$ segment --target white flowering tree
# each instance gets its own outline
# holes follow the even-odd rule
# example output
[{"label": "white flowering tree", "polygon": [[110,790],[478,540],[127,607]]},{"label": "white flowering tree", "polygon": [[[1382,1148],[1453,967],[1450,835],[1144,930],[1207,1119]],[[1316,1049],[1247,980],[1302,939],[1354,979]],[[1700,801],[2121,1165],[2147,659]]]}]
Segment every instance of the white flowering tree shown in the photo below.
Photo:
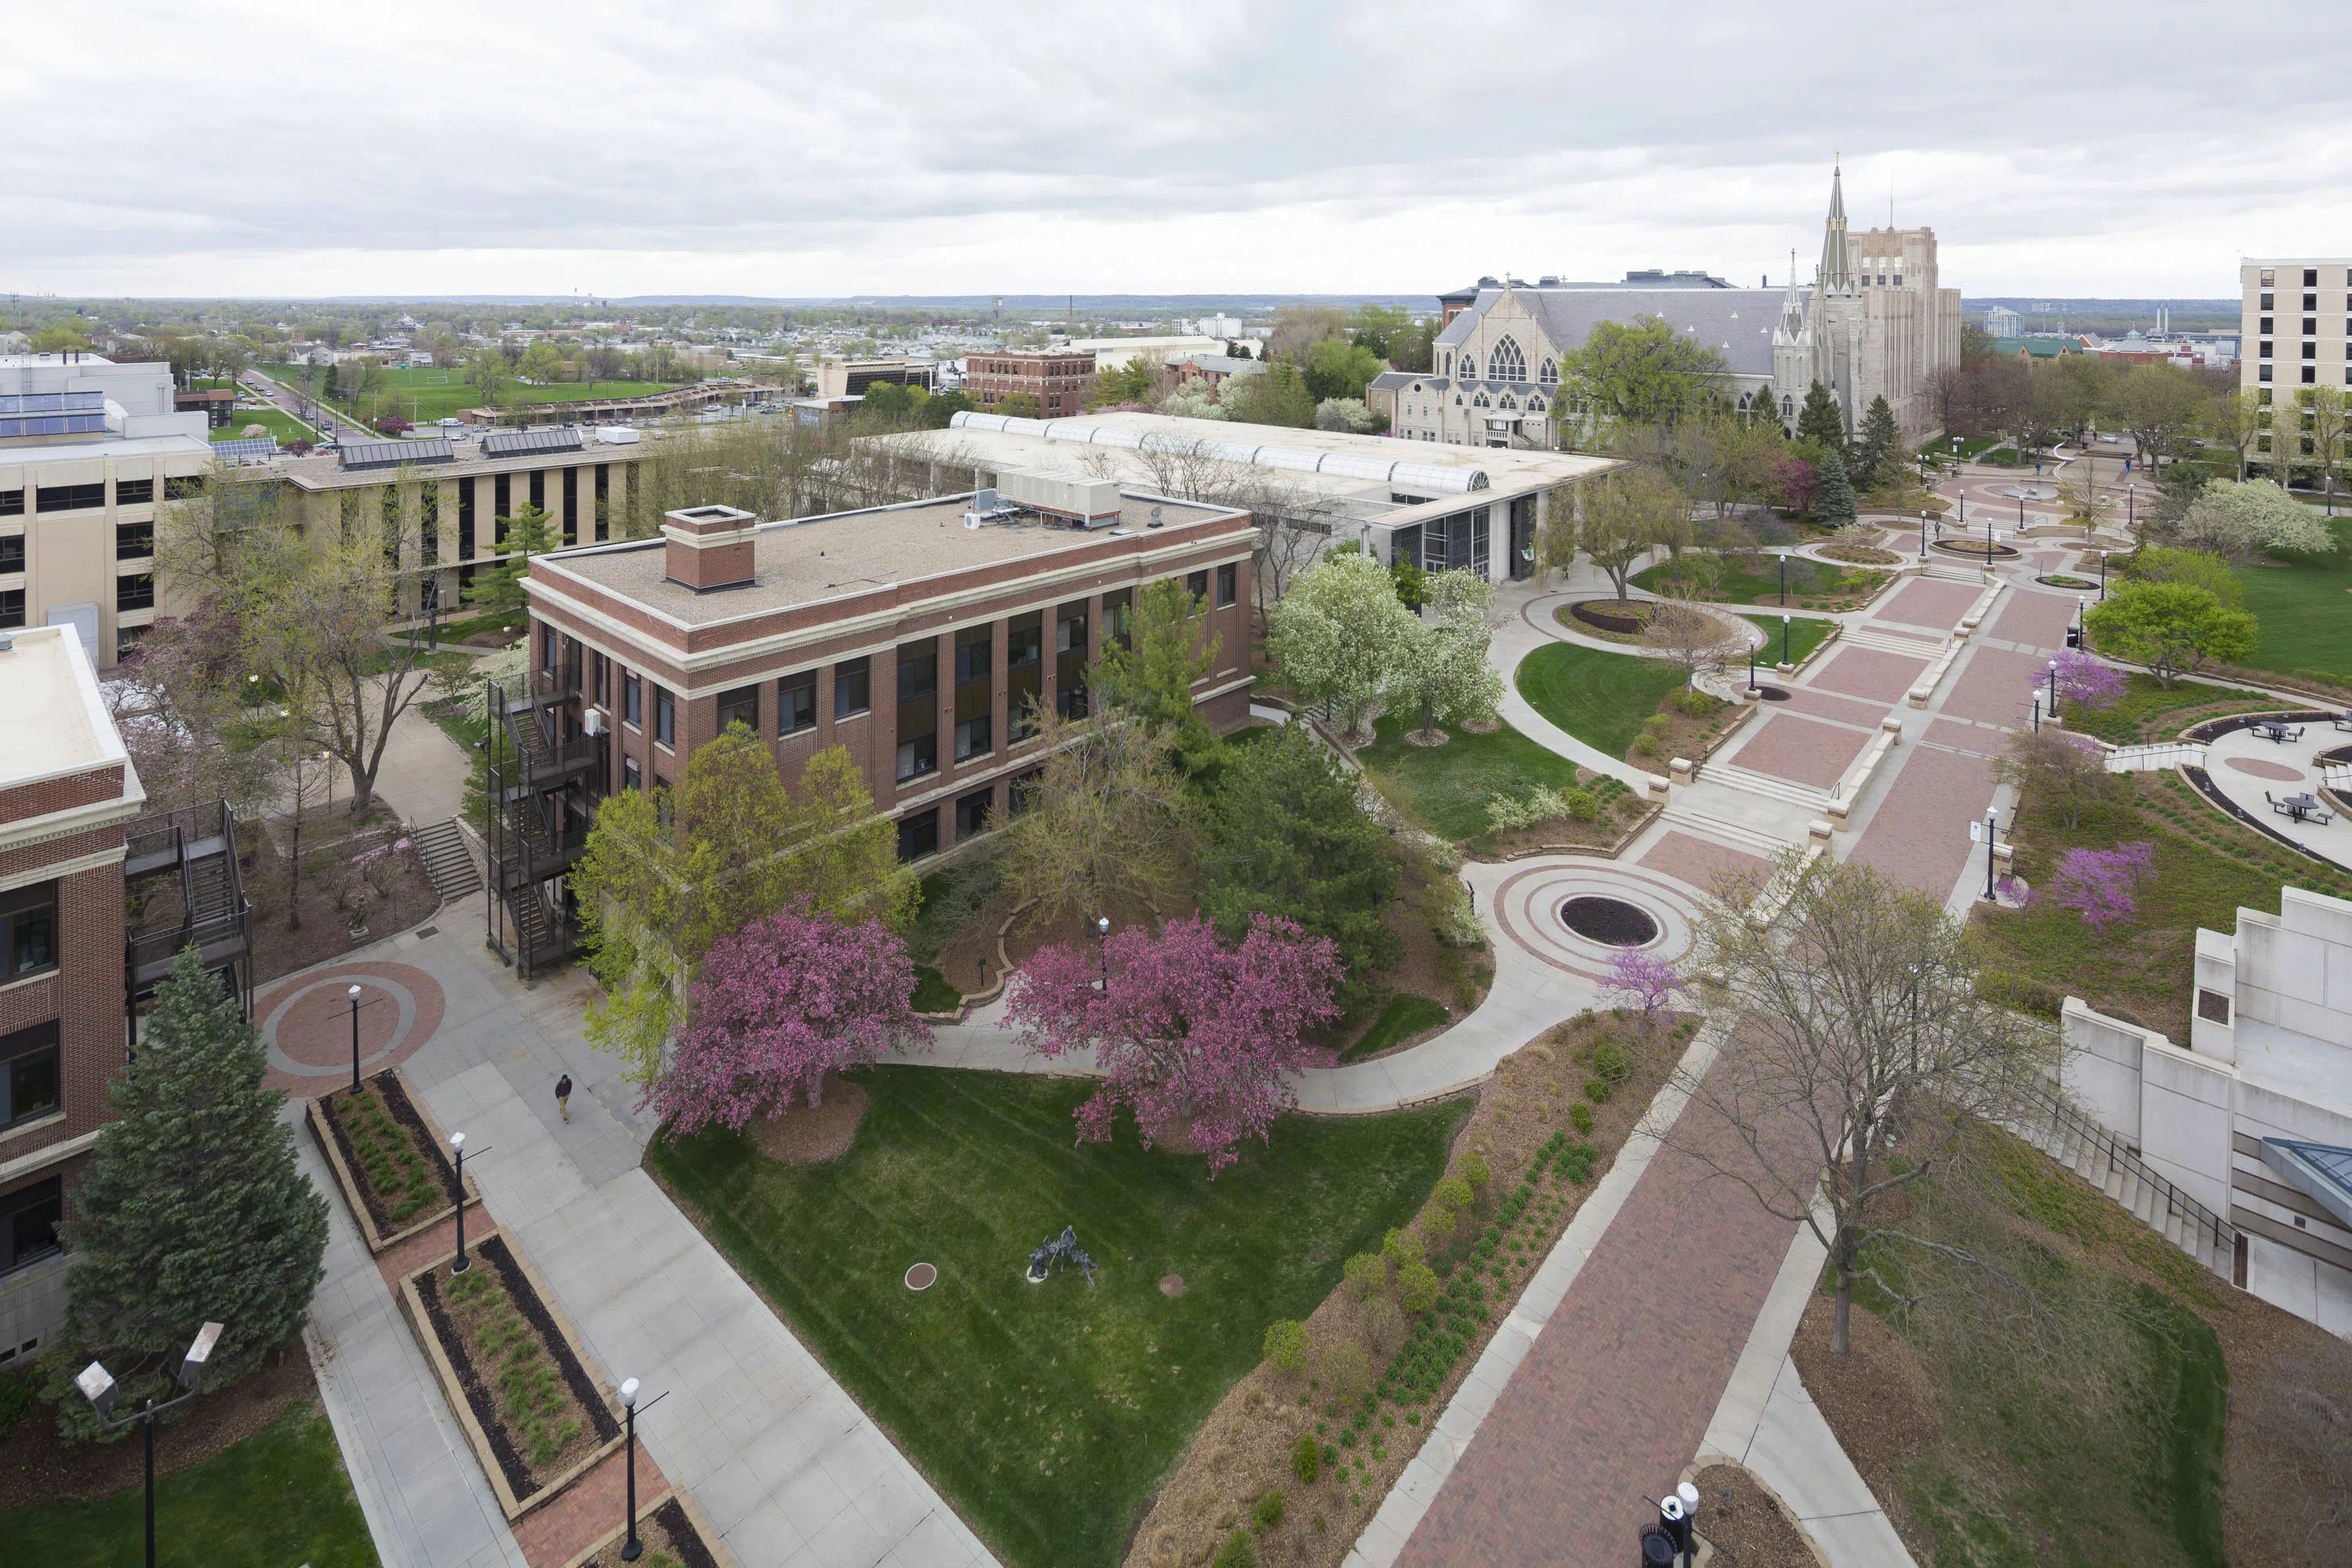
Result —
[{"label": "white flowering tree", "polygon": [[1360,739],[1373,710],[1423,629],[1417,616],[1399,601],[1390,572],[1359,547],[1347,547],[1326,555],[1298,575],[1286,595],[1270,609],[1271,649],[1278,671],[1305,704],[1328,707],[1349,737]]}]

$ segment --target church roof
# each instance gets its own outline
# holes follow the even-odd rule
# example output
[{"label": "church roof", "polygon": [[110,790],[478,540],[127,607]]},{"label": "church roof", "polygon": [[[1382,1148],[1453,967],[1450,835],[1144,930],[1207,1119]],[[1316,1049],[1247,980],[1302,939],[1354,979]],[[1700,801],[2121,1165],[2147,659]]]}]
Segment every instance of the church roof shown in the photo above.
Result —
[{"label": "church roof", "polygon": [[[1581,348],[1596,324],[1605,321],[1629,325],[1639,314],[1662,318],[1694,340],[1717,347],[1732,374],[1769,376],[1772,370],[1772,332],[1779,317],[1780,291],[1758,289],[1549,289],[1535,287],[1512,290],[1558,352]],[[1435,341],[1440,347],[1458,347],[1501,293],[1500,289],[1482,289],[1475,306],[1456,318]]]},{"label": "church roof", "polygon": [[1829,212],[1825,226],[1823,247],[1818,277],[1818,284],[1824,289],[1840,289],[1853,288],[1854,279],[1848,246],[1847,219],[1842,192],[1842,169],[1833,166],[1832,190]]}]

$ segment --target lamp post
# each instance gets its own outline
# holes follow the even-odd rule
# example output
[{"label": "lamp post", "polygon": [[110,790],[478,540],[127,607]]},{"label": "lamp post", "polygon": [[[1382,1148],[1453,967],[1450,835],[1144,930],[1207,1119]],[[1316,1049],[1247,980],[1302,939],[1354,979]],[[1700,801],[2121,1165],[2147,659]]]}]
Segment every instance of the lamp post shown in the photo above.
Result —
[{"label": "lamp post", "polygon": [[1101,967],[1101,987],[1107,998],[1108,993],[1108,938],[1111,923],[1107,916],[1101,916],[1096,923],[1097,932],[1099,947],[1098,952]]},{"label": "lamp post", "polygon": [[2042,717],[2042,692],[2037,687],[2029,690],[2032,706],[2032,730],[2038,734]]},{"label": "lamp post", "polygon": [[350,1011],[352,1054],[352,1079],[351,1093],[355,1098],[362,1093],[359,1008],[362,986],[354,982],[347,990]]},{"label": "lamp post", "polygon": [[1783,617],[1783,650],[1781,665],[1785,668],[1791,664],[1790,649],[1790,640],[1791,616],[1784,612]]},{"label": "lamp post", "polygon": [[1778,555],[1780,581],[1780,597],[1784,605],[1788,595],[1786,583],[1786,571],[1787,554],[1784,551]]},{"label": "lamp post", "polygon": [[449,1141],[455,1158],[455,1186],[457,1253],[451,1270],[453,1277],[466,1272],[471,1267],[466,1250],[464,1215],[463,1162],[466,1135],[460,1131],[450,1134]]},{"label": "lamp post", "polygon": [[2053,658],[2048,664],[2049,710],[2053,716],[2057,711],[2057,700],[2055,689],[2055,681],[2058,669],[2058,661]]},{"label": "lamp post", "polygon": [[2108,552],[2101,550],[2098,553],[2100,573],[2099,588],[2099,601],[2104,602],[2107,593],[2107,565]]},{"label": "lamp post", "polygon": [[[1998,835],[1997,809],[1989,806],[1985,820],[1981,826],[1981,834],[1987,848],[1986,880],[1983,900],[1990,902],[1999,902],[1995,888],[1995,869],[1994,848]],[[1979,836],[1979,826],[1972,821],[1970,825],[1970,836],[1972,840]]]},{"label": "lamp post", "polygon": [[76,1385],[93,1407],[103,1426],[110,1432],[135,1421],[143,1423],[144,1469],[144,1561],[148,1568],[156,1564],[154,1438],[155,1417],[193,1398],[224,1328],[220,1322],[205,1322],[185,1353],[177,1377],[184,1392],[176,1397],[160,1403],[152,1397],[143,1400],[139,1410],[120,1419],[110,1418],[120,1387],[100,1363],[94,1362],[75,1377]]},{"label": "lamp post", "polygon": [[2136,530],[2136,484],[2127,484],[2127,533]]},{"label": "lamp post", "polygon": [[1752,694],[1759,690],[1755,670],[1756,647],[1752,644],[1748,651],[1749,672],[1747,690]]},{"label": "lamp post", "polygon": [[1928,512],[1924,508],[1920,513],[1920,538],[1918,552],[1919,558],[1924,561],[1927,551],[1927,534]]}]

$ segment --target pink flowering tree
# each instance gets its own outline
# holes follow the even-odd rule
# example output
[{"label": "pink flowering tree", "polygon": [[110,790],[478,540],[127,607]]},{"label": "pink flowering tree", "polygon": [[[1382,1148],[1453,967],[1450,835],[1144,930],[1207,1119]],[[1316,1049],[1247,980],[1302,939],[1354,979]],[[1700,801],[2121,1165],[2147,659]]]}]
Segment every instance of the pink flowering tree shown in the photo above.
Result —
[{"label": "pink flowering tree", "polygon": [[[1025,1046],[1049,1058],[1094,1052],[1103,1088],[1076,1111],[1082,1139],[1110,1139],[1121,1107],[1133,1112],[1149,1147],[1154,1133],[1186,1136],[1207,1154],[1212,1176],[1237,1157],[1235,1146],[1246,1136],[1265,1141],[1273,1120],[1296,1103],[1289,1076],[1312,1063],[1303,1032],[1338,1015],[1333,997],[1342,972],[1333,942],[1306,934],[1296,923],[1259,913],[1238,945],[1223,944],[1210,921],[1197,918],[1171,921],[1157,933],[1134,926],[1108,937],[1106,952],[1054,946],[1042,950],[1024,967],[1003,1026],[1021,1030]],[[1107,961],[1108,987],[1097,984]]]},{"label": "pink flowering tree", "polygon": [[915,973],[904,943],[875,920],[847,926],[814,913],[804,898],[776,914],[755,921],[709,948],[691,991],[689,1020],[647,1098],[677,1134],[689,1135],[714,1122],[737,1131],[754,1119],[780,1114],[801,1094],[812,1108],[821,1104],[822,1075],[874,1062],[896,1046],[931,1043],[930,1030],[911,1011]]},{"label": "pink flowering tree", "polygon": [[2110,850],[2069,849],[2059,859],[2047,887],[2037,890],[2035,896],[2078,911],[2087,924],[2099,931],[2137,913],[2136,896],[2140,885],[2154,876],[2153,845],[2147,840],[2121,844]]},{"label": "pink flowering tree", "polygon": [[1671,963],[1633,948],[1620,948],[1604,985],[1604,996],[1612,1007],[1638,1008],[1645,1036],[1653,1029],[1659,1015],[1666,1008],[1674,994],[1686,988],[1686,984]]},{"label": "pink flowering tree", "polygon": [[2125,695],[2128,686],[2124,674],[2080,650],[2069,649],[2056,654],[2056,690],[2060,699],[2089,711],[2105,711]]}]

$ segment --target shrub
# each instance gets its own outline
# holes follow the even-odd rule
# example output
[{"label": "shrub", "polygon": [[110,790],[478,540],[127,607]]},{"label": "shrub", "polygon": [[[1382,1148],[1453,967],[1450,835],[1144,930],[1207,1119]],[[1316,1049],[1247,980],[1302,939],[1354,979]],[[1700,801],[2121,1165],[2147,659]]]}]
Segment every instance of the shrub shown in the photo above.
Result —
[{"label": "shrub", "polygon": [[1321,1374],[1342,1401],[1359,1398],[1370,1385],[1370,1369],[1363,1348],[1351,1341],[1341,1340],[1326,1347],[1321,1355]]},{"label": "shrub", "polygon": [[1397,1278],[1397,1300],[1405,1310],[1416,1313],[1425,1310],[1434,1302],[1439,1292],[1439,1282],[1434,1273],[1426,1264],[1416,1258],[1401,1267]]},{"label": "shrub", "polygon": [[1571,1121],[1580,1134],[1589,1136],[1592,1131],[1593,1118],[1591,1106],[1580,1100],[1571,1106],[1570,1112]]},{"label": "shrub", "polygon": [[1380,1291],[1387,1281],[1387,1266],[1381,1256],[1374,1253],[1361,1253],[1350,1257],[1343,1267],[1343,1276],[1348,1288],[1360,1300],[1369,1300]]},{"label": "shrub", "polygon": [[5,1440],[26,1414],[37,1401],[37,1383],[34,1377],[24,1373],[0,1373],[0,1440]]},{"label": "shrub", "polygon": [[2031,1014],[2052,1018],[2060,1017],[2063,1008],[2063,994],[2057,989],[2043,983],[1998,971],[1979,971],[1976,980],[1977,994],[1989,1001]]},{"label": "shrub", "polygon": [[1612,1085],[1622,1082],[1631,1075],[1632,1064],[1623,1046],[1616,1040],[1604,1038],[1594,1045],[1590,1062],[1596,1074]]},{"label": "shrub", "polygon": [[1218,1550],[1213,1560],[1213,1568],[1257,1568],[1260,1561],[1255,1538],[1245,1531],[1235,1531]]},{"label": "shrub", "polygon": [[1660,749],[1658,737],[1646,731],[1637,736],[1634,744],[1634,749],[1638,754],[1644,756],[1654,756]]},{"label": "shrub", "polygon": [[1670,704],[1687,717],[1701,718],[1711,712],[1716,705],[1716,700],[1706,693],[1693,689],[1687,689],[1669,699]]},{"label": "shrub", "polygon": [[1294,1447],[1291,1458],[1291,1467],[1295,1475],[1303,1482],[1311,1484],[1318,1478],[1321,1465],[1320,1452],[1313,1434],[1302,1433]]},{"label": "shrub", "polygon": [[1606,1079],[1596,1077],[1587,1077],[1582,1085],[1582,1091],[1586,1100],[1594,1104],[1605,1103],[1609,1097],[1612,1087]]},{"label": "shrub", "polygon": [[1663,739],[1670,728],[1672,720],[1664,713],[1653,713],[1643,721],[1643,730],[1654,736]]},{"label": "shrub", "polygon": [[1411,1230],[1393,1228],[1386,1233],[1381,1248],[1382,1257],[1401,1269],[1409,1262],[1417,1263],[1424,1259],[1425,1248],[1421,1237]]},{"label": "shrub", "polygon": [[1463,1156],[1458,1166],[1461,1178],[1475,1189],[1484,1189],[1491,1178],[1489,1167],[1483,1156],[1475,1152]]},{"label": "shrub", "polygon": [[1597,1159],[1597,1152],[1591,1144],[1575,1144],[1563,1151],[1558,1159],[1561,1176],[1580,1186],[1586,1182]]},{"label": "shrub", "polygon": [[1565,799],[1568,815],[1576,821],[1590,822],[1595,820],[1599,815],[1600,804],[1592,793],[1582,790],[1575,790],[1566,793]]},{"label": "shrub", "polygon": [[1264,1339],[1264,1359],[1279,1373],[1294,1375],[1306,1369],[1307,1350],[1307,1335],[1303,1324],[1295,1320],[1281,1320],[1268,1325]]},{"label": "shrub", "polygon": [[1397,1305],[1384,1298],[1368,1301],[1359,1311],[1360,1327],[1368,1347],[1375,1356],[1384,1359],[1393,1354],[1405,1331],[1402,1316]]},{"label": "shrub", "polygon": [[1442,1247],[1451,1243],[1456,1232],[1458,1211],[1441,1204],[1433,1204],[1420,1218],[1419,1224],[1430,1246]]},{"label": "shrub", "polygon": [[1283,1492],[1278,1489],[1270,1489],[1256,1503],[1253,1513],[1260,1530],[1269,1530],[1279,1525],[1284,1516],[1285,1500]]},{"label": "shrub", "polygon": [[1442,1208],[1450,1211],[1458,1211],[1468,1208],[1473,1205],[1475,1198],[1470,1184],[1459,1178],[1444,1178],[1436,1183],[1433,1195],[1436,1204]]}]

